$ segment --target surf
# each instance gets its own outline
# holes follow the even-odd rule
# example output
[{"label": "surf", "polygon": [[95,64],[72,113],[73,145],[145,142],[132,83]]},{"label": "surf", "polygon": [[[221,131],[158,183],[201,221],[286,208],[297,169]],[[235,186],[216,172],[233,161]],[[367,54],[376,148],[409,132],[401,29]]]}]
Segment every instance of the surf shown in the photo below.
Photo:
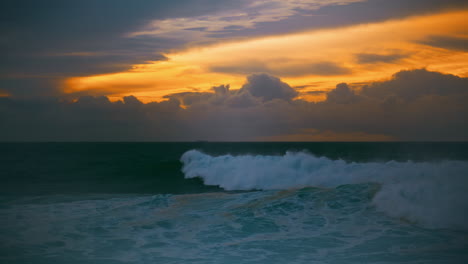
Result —
[{"label": "surf", "polygon": [[451,160],[430,162],[396,161],[372,162],[348,162],[340,159],[334,160],[324,157],[319,157],[306,152],[287,152],[283,155],[227,155],[212,156],[197,150],[189,150],[182,155],[180,160],[183,164],[182,171],[187,179],[196,178],[201,178],[206,185],[215,185],[227,190],[282,190],[296,188],[314,187],[335,188],[339,186],[353,184],[375,183],[381,186],[379,191],[373,196],[372,203],[376,210],[381,211],[392,217],[414,222],[429,228],[443,228],[468,229],[468,195],[466,191],[468,187],[468,162]]}]

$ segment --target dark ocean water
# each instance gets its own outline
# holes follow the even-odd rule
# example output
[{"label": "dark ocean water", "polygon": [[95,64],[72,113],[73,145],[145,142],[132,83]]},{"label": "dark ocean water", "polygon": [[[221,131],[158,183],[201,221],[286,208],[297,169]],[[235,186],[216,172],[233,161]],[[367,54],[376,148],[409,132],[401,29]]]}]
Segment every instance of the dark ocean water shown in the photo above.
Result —
[{"label": "dark ocean water", "polygon": [[0,263],[468,263],[468,143],[221,143],[196,142],[192,143],[0,143]]}]

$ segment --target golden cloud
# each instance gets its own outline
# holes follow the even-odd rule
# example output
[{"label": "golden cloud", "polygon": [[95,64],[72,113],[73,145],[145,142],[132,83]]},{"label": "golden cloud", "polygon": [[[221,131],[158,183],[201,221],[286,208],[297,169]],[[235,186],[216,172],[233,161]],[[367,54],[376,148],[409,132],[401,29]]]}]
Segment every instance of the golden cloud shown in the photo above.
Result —
[{"label": "golden cloud", "polygon": [[[302,97],[314,100],[313,91],[321,91],[330,89],[340,82],[358,83],[381,80],[402,69],[422,68],[464,76],[468,76],[468,53],[459,49],[451,49],[431,45],[423,40],[436,36],[442,36],[460,39],[468,39],[468,10],[461,11],[410,17],[403,19],[324,30],[307,31],[291,34],[249,39],[241,41],[220,43],[212,45],[193,47],[189,49],[165,54],[168,60],[135,65],[128,71],[110,74],[70,78],[65,81],[64,90],[68,93],[83,92],[91,94],[104,94],[115,97],[134,95],[145,101],[163,100],[163,95],[187,91],[207,91],[210,87],[228,83],[234,88],[242,86],[246,74],[264,72],[276,75],[293,86],[302,86]],[[312,83],[321,85],[307,86]]]}]

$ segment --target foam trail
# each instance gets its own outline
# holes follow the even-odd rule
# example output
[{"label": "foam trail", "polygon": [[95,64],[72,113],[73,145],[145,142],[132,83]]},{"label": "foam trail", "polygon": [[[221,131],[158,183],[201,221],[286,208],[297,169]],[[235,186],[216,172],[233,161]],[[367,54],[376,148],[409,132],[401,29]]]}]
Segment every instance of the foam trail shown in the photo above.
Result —
[{"label": "foam trail", "polygon": [[184,165],[182,170],[186,178],[201,177],[206,185],[217,185],[227,190],[278,189],[300,188],[309,186],[324,187],[334,187],[345,184],[354,184],[370,182],[380,183],[382,187],[373,200],[376,208],[394,217],[399,217],[422,224],[427,227],[440,228],[450,227],[468,229],[468,162],[460,161],[425,162],[399,162],[393,161],[385,162],[349,163],[342,160],[333,160],[323,157],[316,157],[310,154],[302,152],[287,152],[284,156],[244,155],[239,156],[225,155],[213,157],[196,150],[191,150],[183,154],[181,160]]}]

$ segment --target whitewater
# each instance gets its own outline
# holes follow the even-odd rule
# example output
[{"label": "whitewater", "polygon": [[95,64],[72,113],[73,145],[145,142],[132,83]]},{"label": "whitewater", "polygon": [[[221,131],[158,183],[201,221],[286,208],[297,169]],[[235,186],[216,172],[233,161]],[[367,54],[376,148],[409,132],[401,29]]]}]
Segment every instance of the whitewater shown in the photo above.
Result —
[{"label": "whitewater", "polygon": [[397,217],[418,223],[431,228],[457,228],[468,229],[468,162],[462,161],[418,162],[398,162],[394,161],[357,163],[340,160],[332,160],[325,157],[319,157],[303,152],[289,152],[281,156],[245,155],[238,156],[226,155],[213,157],[196,150],[185,152],[181,159],[184,165],[182,169],[186,178],[201,177],[205,184],[219,186],[226,190],[279,190],[295,188],[314,187],[333,188],[348,184],[377,183],[381,185],[379,190],[372,201],[376,208],[393,217]]},{"label": "whitewater", "polygon": [[57,263],[65,264],[184,263],[279,263],[461,263],[468,263],[468,143],[194,143],[48,143],[0,144],[0,263],[17,264],[34,264]]}]

